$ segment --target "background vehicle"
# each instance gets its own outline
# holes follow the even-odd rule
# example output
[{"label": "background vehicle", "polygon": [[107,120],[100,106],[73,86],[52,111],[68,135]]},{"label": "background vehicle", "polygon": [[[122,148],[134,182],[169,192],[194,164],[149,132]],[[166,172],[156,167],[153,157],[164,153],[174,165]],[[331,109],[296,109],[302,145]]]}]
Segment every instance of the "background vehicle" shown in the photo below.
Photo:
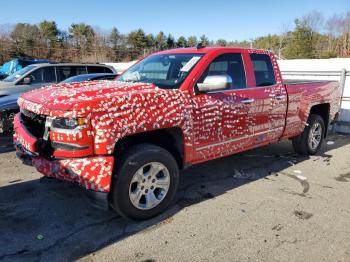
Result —
[{"label": "background vehicle", "polygon": [[[0,97],[0,133],[12,131],[13,125],[13,119],[15,114],[19,112],[19,107],[17,103],[18,98],[22,93],[18,93],[16,94],[3,97]],[[94,74],[86,74],[70,77],[60,83],[84,82],[83,81],[106,80],[113,80],[119,75],[111,73],[98,73]]]},{"label": "background vehicle", "polygon": [[81,82],[85,81],[104,80],[111,80],[115,79],[118,75],[119,74],[107,73],[98,73],[94,74],[87,74],[79,75],[68,78],[60,83],[66,83]]},{"label": "background vehicle", "polygon": [[14,121],[14,141],[18,155],[25,163],[33,165],[44,175],[79,183],[91,195],[103,203],[108,204],[123,216],[132,219],[147,219],[164,211],[174,199],[179,181],[179,169],[191,165],[240,152],[286,139],[292,139],[295,151],[304,155],[315,154],[320,147],[330,124],[336,117],[339,110],[341,92],[338,82],[297,81],[284,83],[275,57],[270,51],[234,48],[201,48],[195,48],[168,50],[149,56],[130,68],[114,82],[90,82],[67,85],[62,89],[59,85],[26,93],[18,99],[22,112],[16,115]]},{"label": "background vehicle", "polygon": [[60,82],[70,77],[82,74],[93,73],[115,73],[115,70],[113,68],[106,65],[96,64],[51,64],[48,63],[44,64],[36,64],[30,65],[24,68],[9,76],[0,82],[0,97],[13,94],[26,92],[47,85]]},{"label": "background vehicle", "polygon": [[19,93],[13,95],[7,96],[0,98],[0,134],[4,132],[8,132],[12,130],[13,126],[13,121],[15,114],[19,112],[19,107],[17,103],[18,98],[21,94]]},{"label": "background vehicle", "polygon": [[14,73],[27,66],[31,64],[46,63],[54,63],[48,60],[38,59],[26,59],[16,58],[18,59],[13,59],[5,63],[1,66],[0,67],[0,80],[1,80]]}]

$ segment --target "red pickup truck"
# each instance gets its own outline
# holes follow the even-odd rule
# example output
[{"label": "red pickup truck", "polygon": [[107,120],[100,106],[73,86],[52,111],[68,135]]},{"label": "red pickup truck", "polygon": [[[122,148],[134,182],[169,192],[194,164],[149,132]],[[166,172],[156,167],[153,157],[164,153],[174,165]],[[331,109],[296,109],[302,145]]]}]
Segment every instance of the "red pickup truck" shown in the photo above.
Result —
[{"label": "red pickup truck", "polygon": [[336,118],[340,105],[340,93],[338,82],[283,82],[275,56],[270,52],[262,50],[234,48],[213,48],[199,47],[164,51],[150,55],[133,66],[114,81],[101,81],[54,85],[24,94],[18,100],[21,110],[14,118],[14,141],[18,156],[26,163],[34,166],[46,176],[79,183],[97,203],[107,205],[125,217],[137,220],[153,217],[165,210],[175,197],[179,178],[179,168],[229,155],[290,138],[297,153],[306,155],[316,153],[327,133],[329,124]]}]

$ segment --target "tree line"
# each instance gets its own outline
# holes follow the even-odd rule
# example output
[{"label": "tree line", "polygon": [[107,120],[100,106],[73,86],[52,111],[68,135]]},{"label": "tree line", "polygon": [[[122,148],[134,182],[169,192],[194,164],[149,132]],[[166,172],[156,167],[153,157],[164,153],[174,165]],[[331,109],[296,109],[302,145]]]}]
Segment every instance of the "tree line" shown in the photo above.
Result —
[{"label": "tree line", "polygon": [[120,33],[115,26],[108,32],[84,23],[73,23],[67,31],[59,29],[55,21],[43,21],[38,24],[18,23],[14,25],[0,25],[0,63],[16,57],[47,59],[64,62],[113,62],[134,60],[153,52],[167,49],[196,46],[199,42],[207,46],[216,46],[251,47],[273,50],[281,59],[346,57],[350,57],[350,12],[343,15],[335,15],[327,19],[317,12],[313,12],[296,19],[292,30],[284,27],[279,34],[268,35],[245,41],[228,41],[224,39],[211,40],[204,34],[199,37],[195,36],[180,36],[176,39],[173,35],[162,32],[146,34],[142,29],[135,30],[125,34]]}]

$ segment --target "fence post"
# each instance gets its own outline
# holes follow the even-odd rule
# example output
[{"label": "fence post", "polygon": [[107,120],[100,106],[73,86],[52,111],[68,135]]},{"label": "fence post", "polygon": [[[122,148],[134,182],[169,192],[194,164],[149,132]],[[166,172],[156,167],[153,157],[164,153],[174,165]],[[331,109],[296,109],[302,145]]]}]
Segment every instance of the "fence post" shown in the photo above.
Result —
[{"label": "fence post", "polygon": [[345,85],[346,78],[346,74],[347,72],[345,68],[343,68],[341,72],[340,83],[340,87],[342,91],[341,95],[341,99],[343,98]]},{"label": "fence post", "polygon": [[[341,72],[339,84],[339,86],[341,89],[341,104],[342,104],[344,93],[346,77],[346,74],[347,72],[345,68],[343,68]],[[332,126],[332,133],[334,133],[335,132],[336,122],[337,121],[335,121]],[[339,111],[339,113],[338,120],[340,117],[340,112],[342,111]]]}]

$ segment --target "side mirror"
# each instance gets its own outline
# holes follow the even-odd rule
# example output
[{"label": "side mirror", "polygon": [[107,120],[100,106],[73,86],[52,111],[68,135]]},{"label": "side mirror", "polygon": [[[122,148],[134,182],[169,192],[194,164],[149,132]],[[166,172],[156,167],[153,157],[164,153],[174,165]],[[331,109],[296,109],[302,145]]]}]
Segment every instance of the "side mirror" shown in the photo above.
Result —
[{"label": "side mirror", "polygon": [[207,76],[203,82],[204,83],[198,83],[197,86],[199,91],[202,92],[212,91],[226,89],[232,85],[232,78],[228,75],[214,75],[212,76]]},{"label": "side mirror", "polygon": [[31,82],[31,78],[30,77],[26,77],[24,78],[23,79],[23,84],[30,84]]}]

